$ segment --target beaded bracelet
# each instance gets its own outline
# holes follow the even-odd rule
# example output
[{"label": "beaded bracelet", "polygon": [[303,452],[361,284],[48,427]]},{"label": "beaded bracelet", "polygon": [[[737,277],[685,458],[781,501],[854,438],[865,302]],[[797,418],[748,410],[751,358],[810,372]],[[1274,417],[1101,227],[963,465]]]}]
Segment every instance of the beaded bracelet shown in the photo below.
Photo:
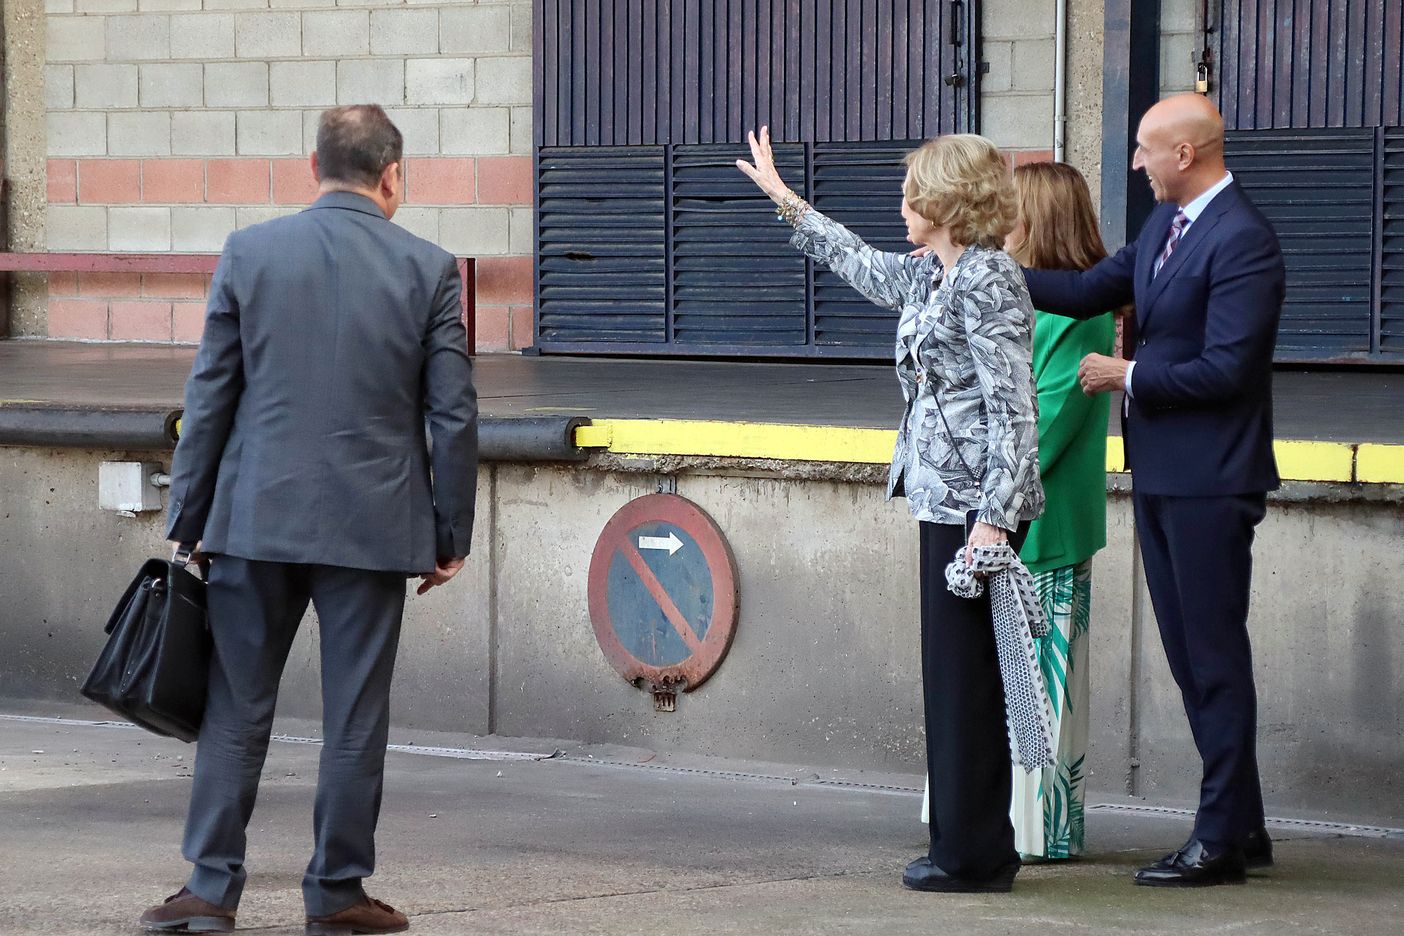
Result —
[{"label": "beaded bracelet", "polygon": [[787,190],[777,207],[777,219],[796,225],[805,212],[810,208],[808,203],[791,190]]}]

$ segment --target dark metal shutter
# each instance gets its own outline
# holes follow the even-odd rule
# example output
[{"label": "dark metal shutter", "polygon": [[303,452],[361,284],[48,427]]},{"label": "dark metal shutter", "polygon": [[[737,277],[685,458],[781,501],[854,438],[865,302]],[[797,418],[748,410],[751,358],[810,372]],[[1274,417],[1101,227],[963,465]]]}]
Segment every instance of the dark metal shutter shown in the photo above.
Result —
[{"label": "dark metal shutter", "polygon": [[1392,128],[1384,131],[1382,143],[1383,148],[1380,271],[1379,281],[1380,299],[1379,348],[1381,356],[1395,361],[1404,360],[1404,129]]},{"label": "dark metal shutter", "polygon": [[[542,351],[711,355],[885,357],[891,352],[890,317],[823,274],[817,283],[810,263],[787,245],[788,228],[774,220],[773,208],[734,167],[747,131],[767,124],[796,154],[782,171],[794,190],[807,194],[811,160],[827,175],[817,200],[840,216],[871,227],[881,215],[889,224],[875,239],[905,250],[898,213],[900,171],[856,164],[843,171],[837,145],[860,140],[896,161],[918,139],[977,128],[979,0],[536,0],[534,7],[534,106],[538,194],[537,348]],[[630,157],[645,153],[646,172]]]},{"label": "dark metal shutter", "polygon": [[1254,198],[1279,228],[1288,265],[1288,291],[1278,361],[1404,360],[1404,171],[1399,128],[1404,122],[1404,0],[1224,0],[1207,20],[1204,41],[1214,67],[1214,89],[1230,135],[1230,166]]},{"label": "dark metal shutter", "polygon": [[1287,290],[1277,347],[1278,361],[1315,361],[1367,356],[1371,351],[1374,226],[1375,130],[1341,130],[1237,131],[1226,136],[1227,165],[1237,181],[1273,225],[1281,242],[1287,273]]},{"label": "dark metal shutter", "polygon": [[975,127],[978,117],[978,72],[974,60],[979,44],[979,0],[535,0],[533,11],[535,83],[535,138],[537,146],[594,146],[744,142],[746,132],[769,124],[777,139],[815,141],[918,139]]},{"label": "dark metal shutter", "polygon": [[[777,222],[772,201],[735,168],[735,161],[749,151],[733,145],[674,146],[672,157],[673,340],[681,344],[804,346],[808,341],[806,309],[806,260],[789,243],[791,226]],[[782,143],[773,147],[779,173],[802,191],[805,172],[804,147]]]},{"label": "dark metal shutter", "polygon": [[1217,28],[1207,39],[1217,54],[1218,97],[1227,126],[1232,129],[1264,129],[1396,126],[1404,122],[1404,65],[1404,4],[1399,0],[1223,0],[1218,5]]},{"label": "dark metal shutter", "polygon": [[544,341],[568,336],[570,340],[661,343],[667,340],[667,210],[665,154],[662,147],[613,148],[605,155],[574,149],[542,149],[539,154],[537,227],[538,245],[538,333]]},{"label": "dark metal shutter", "polygon": [[[878,250],[905,252],[914,249],[905,240],[906,229],[899,212],[901,184],[905,174],[903,156],[922,141],[899,141],[882,143],[816,144],[813,153],[812,202],[817,209],[841,223]],[[828,269],[819,268],[814,273],[814,330],[817,345],[890,351],[896,322],[895,313],[869,302]]]}]

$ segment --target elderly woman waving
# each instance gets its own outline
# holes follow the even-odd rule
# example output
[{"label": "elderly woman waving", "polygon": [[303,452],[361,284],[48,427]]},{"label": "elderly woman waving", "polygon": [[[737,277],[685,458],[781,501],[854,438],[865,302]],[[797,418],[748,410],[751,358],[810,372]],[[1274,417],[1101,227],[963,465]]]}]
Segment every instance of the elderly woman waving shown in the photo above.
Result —
[{"label": "elderly woman waving", "polygon": [[1037,412],[1031,364],[1032,307],[1019,267],[1000,247],[1014,224],[1016,205],[1010,172],[992,142],[969,134],[936,137],[908,155],[901,207],[910,243],[931,248],[923,257],[879,252],[788,189],[775,170],[767,127],[749,137],[754,163],[736,163],[778,206],[779,217],[795,227],[791,244],[832,269],[873,302],[896,311],[896,371],[906,402],[889,476],[888,497],[904,495],[920,527],[921,644],[928,769],[932,794],[929,853],[908,865],[902,881],[909,888],[932,891],[1008,891],[1020,865],[1010,821],[1011,755],[1006,739],[1006,710],[989,593],[975,599],[957,597],[945,588],[944,568],[964,543],[967,562],[973,547],[1010,543],[1016,550],[1043,505],[1037,454]]}]

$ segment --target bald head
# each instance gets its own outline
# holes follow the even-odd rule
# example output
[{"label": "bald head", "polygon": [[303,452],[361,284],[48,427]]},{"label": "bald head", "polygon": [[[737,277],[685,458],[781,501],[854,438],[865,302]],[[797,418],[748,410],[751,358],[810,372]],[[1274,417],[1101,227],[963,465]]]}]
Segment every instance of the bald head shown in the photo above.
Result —
[{"label": "bald head", "polygon": [[1157,200],[1185,205],[1224,177],[1224,123],[1216,107],[1204,96],[1197,94],[1181,94],[1164,99],[1149,109],[1143,117],[1137,135],[1138,146],[1132,167],[1146,171]]}]

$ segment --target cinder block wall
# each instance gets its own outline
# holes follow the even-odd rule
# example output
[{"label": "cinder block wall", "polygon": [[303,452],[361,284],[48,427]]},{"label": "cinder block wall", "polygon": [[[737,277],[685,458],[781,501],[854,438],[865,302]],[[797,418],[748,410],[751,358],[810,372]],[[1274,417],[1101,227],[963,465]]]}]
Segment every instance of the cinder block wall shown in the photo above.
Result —
[{"label": "cinder block wall", "polygon": [[[982,78],[981,111],[982,133],[1009,152],[1015,164],[1051,157],[1054,138],[1056,6],[1054,0],[982,0],[983,55],[991,68]],[[1070,0],[1067,33],[1067,158],[1086,175],[1095,193],[1099,187],[1103,5],[1097,0]],[[1192,91],[1195,77],[1191,56],[1201,41],[1195,30],[1195,0],[1162,0],[1161,11],[1160,85],[1163,95]]]},{"label": "cinder block wall", "polygon": [[[406,137],[407,202],[394,221],[460,255],[478,257],[478,350],[495,351],[527,346],[531,339],[531,0],[420,3],[408,0],[48,0],[44,95],[47,123],[47,247],[55,251],[217,252],[229,231],[301,209],[316,195],[305,155],[314,147],[317,116],[326,106],[374,102],[385,106]],[[51,337],[169,342],[198,341],[205,284],[203,277],[52,276],[46,333]]]},{"label": "cinder block wall", "polygon": [[1055,63],[1055,0],[982,0],[983,58],[989,62],[989,71],[981,79],[980,117],[982,134],[1010,153],[1014,163],[1052,159]]}]

